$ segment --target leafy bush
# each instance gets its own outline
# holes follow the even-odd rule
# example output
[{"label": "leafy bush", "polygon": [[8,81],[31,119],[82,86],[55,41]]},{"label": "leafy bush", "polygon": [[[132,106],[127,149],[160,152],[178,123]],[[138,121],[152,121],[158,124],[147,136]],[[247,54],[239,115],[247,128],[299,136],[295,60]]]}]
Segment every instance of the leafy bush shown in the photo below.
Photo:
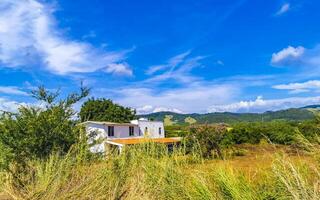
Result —
[{"label": "leafy bush", "polygon": [[66,153],[73,144],[77,143],[79,134],[78,130],[75,126],[75,121],[73,120],[75,113],[72,108],[73,105],[80,100],[88,95],[89,91],[86,87],[81,87],[81,91],[78,93],[73,93],[69,95],[65,99],[58,101],[55,99],[59,96],[59,92],[51,93],[43,87],[39,87],[39,89],[32,92],[33,97],[40,101],[42,101],[43,105],[42,107],[30,106],[20,106],[18,113],[7,113],[2,115],[0,119],[0,167],[3,169],[10,170],[9,167],[14,164],[23,170],[28,160],[37,159],[45,159],[54,152]]},{"label": "leafy bush", "polygon": [[298,124],[298,128],[301,134],[306,137],[309,141],[313,141],[317,140],[317,137],[320,136],[320,124],[318,120],[307,120],[309,121],[305,121]]},{"label": "leafy bush", "polygon": [[227,131],[226,127],[217,125],[213,126],[214,125],[201,125],[197,126],[194,126],[190,128],[190,133],[187,135],[186,140],[187,145],[189,148],[193,148],[196,146],[198,146],[200,150],[203,157],[211,157],[214,155],[213,152],[215,153],[221,158],[223,157],[222,150],[221,152],[223,138],[227,132]]}]

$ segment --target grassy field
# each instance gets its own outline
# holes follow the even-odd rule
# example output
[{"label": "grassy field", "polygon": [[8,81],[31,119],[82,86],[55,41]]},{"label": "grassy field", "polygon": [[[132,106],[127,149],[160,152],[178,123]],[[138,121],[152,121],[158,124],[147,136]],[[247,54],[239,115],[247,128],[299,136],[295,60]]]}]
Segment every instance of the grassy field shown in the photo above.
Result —
[{"label": "grassy field", "polygon": [[35,161],[29,164],[29,171],[21,174],[18,181],[11,177],[3,183],[3,193],[0,198],[15,199],[316,199],[320,198],[319,182],[320,178],[319,171],[319,164],[317,160],[318,150],[314,146],[306,153],[287,146],[273,145],[242,145],[233,147],[232,151],[224,153],[228,159],[222,160],[217,159],[209,160],[203,160],[195,153],[191,155],[185,155],[182,148],[172,153],[167,152],[165,148],[150,144],[145,146],[133,147],[120,156],[113,156],[106,160],[90,162],[71,155],[62,158],[54,155],[47,162]]}]

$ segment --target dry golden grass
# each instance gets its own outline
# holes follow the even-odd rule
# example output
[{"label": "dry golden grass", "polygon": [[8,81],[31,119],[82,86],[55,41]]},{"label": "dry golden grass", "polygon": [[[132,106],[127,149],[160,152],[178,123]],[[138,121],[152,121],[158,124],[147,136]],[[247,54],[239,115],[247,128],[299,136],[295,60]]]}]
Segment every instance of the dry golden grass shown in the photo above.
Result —
[{"label": "dry golden grass", "polygon": [[273,145],[241,145],[236,147],[237,150],[241,149],[245,154],[241,156],[232,157],[224,160],[202,160],[194,154],[194,157],[186,156],[181,149],[177,152],[170,154],[163,148],[156,147],[152,145],[145,147],[134,147],[120,156],[116,156],[104,161],[89,163],[74,163],[71,158],[61,158],[54,156],[46,162],[38,161],[31,164],[35,173],[33,179],[22,186],[15,186],[13,180],[7,180],[5,187],[6,195],[1,198],[23,199],[154,199],[277,199],[318,199],[319,191],[319,166],[314,156],[296,150],[287,146]]}]

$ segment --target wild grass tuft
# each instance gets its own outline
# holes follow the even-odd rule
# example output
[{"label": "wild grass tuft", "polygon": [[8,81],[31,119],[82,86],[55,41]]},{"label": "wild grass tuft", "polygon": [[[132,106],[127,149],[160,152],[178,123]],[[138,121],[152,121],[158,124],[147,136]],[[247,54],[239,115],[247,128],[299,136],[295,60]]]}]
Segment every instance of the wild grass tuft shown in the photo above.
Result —
[{"label": "wild grass tuft", "polygon": [[[165,146],[152,143],[126,147],[120,155],[110,155],[105,159],[88,160],[83,154],[70,152],[66,157],[55,153],[46,160],[35,160],[28,163],[27,170],[15,176],[8,175],[4,176],[3,190],[11,199],[131,199],[205,199],[233,199],[237,200],[248,199],[319,199],[319,164],[309,165],[291,160],[285,155],[274,156],[272,167],[259,169],[251,173],[246,173],[242,170],[228,163],[231,160],[221,160],[215,164],[207,166],[207,161],[202,160],[197,152],[186,154],[183,146],[177,147],[170,151]],[[316,147],[311,149],[316,152]]]}]

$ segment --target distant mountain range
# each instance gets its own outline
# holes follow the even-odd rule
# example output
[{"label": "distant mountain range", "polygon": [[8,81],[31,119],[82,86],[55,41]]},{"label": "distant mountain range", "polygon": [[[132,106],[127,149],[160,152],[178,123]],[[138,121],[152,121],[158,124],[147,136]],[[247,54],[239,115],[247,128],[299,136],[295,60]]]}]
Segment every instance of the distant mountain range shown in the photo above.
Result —
[{"label": "distant mountain range", "polygon": [[166,125],[183,124],[191,124],[196,123],[200,124],[205,123],[225,123],[246,122],[269,121],[277,120],[300,121],[304,120],[313,119],[316,113],[320,112],[320,105],[310,105],[305,107],[297,108],[292,108],[283,110],[275,111],[269,111],[262,113],[233,113],[229,112],[217,113],[213,113],[199,114],[195,113],[191,114],[182,114],[171,112],[160,112],[143,115],[139,115],[139,117],[147,118],[155,120],[159,120],[164,121]]}]

